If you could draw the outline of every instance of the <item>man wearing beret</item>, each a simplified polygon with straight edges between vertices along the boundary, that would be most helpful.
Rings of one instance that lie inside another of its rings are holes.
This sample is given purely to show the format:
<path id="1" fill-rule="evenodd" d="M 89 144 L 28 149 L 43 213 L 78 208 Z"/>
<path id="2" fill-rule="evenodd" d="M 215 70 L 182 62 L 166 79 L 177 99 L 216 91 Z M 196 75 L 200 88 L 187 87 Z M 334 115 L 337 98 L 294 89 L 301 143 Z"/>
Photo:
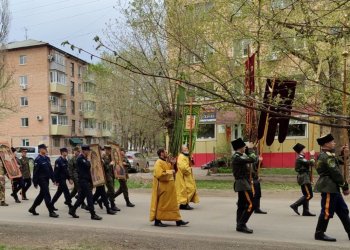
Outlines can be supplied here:
<path id="1" fill-rule="evenodd" d="M 70 176 L 68 169 L 68 162 L 67 158 L 68 154 L 68 149 L 66 148 L 61 148 L 60 150 L 61 156 L 55 161 L 54 174 L 56 182 L 56 184 L 58 187 L 56 192 L 53 198 L 51 203 L 53 208 L 56 210 L 55 206 L 54 205 L 63 193 L 65 198 L 65 203 L 70 209 L 71 205 L 71 198 L 67 184 L 67 179 L 71 185 L 72 184 L 73 184 L 72 178 Z"/>
<path id="2" fill-rule="evenodd" d="M 235 152 L 232 158 L 232 164 L 233 174 L 235 178 L 234 187 L 235 192 L 238 192 L 237 212 L 236 223 L 237 221 L 236 231 L 247 233 L 253 233 L 253 230 L 249 229 L 246 225 L 253 211 L 254 211 L 253 196 L 251 185 L 249 163 L 255 163 L 258 159 L 253 150 L 249 148 L 247 154 L 245 153 L 246 145 L 242 139 L 239 138 L 231 142 L 233 148 Z M 259 157 L 259 160 L 262 160 L 262 157 Z"/>
<path id="3" fill-rule="evenodd" d="M 74 205 L 69 209 L 69 214 L 74 218 L 80 218 L 76 214 L 76 210 L 83 202 L 86 197 L 88 205 L 88 209 L 90 212 L 92 220 L 101 220 L 102 218 L 95 213 L 93 199 L 92 191 L 93 185 L 91 174 L 91 164 L 88 158 L 90 151 L 90 147 L 87 145 L 82 145 L 82 153 L 78 156 L 77 161 L 77 167 L 79 183 L 78 198 Z"/>
<path id="4" fill-rule="evenodd" d="M 40 205 L 44 199 L 46 205 L 49 212 L 49 217 L 57 218 L 58 214 L 55 213 L 53 208 L 51 204 L 51 198 L 49 190 L 49 180 L 51 179 L 54 184 L 55 182 L 54 175 L 50 160 L 50 159 L 47 155 L 47 148 L 45 144 L 38 145 L 39 153 L 37 157 L 34 162 L 33 179 L 33 183 L 35 188 L 40 187 L 40 191 L 34 202 L 32 206 L 28 211 L 34 215 L 40 215 L 36 211 L 36 207 Z"/>
<path id="5" fill-rule="evenodd" d="M 325 235 L 330 218 L 336 213 L 341 221 L 350 240 L 350 224 L 349 211 L 347 206 L 340 191 L 341 188 L 344 195 L 349 195 L 349 190 L 348 183 L 344 179 L 340 169 L 340 162 L 336 157 L 334 152 L 336 144 L 332 135 L 330 134 L 319 138 L 316 140 L 321 147 L 321 152 L 317 160 L 316 169 L 320 177 L 319 178 L 315 186 L 315 192 L 320 192 L 322 197 L 321 202 L 321 211 L 316 228 L 315 235 L 315 240 L 332 241 L 336 241 L 336 239 Z M 342 154 L 348 155 L 349 149 L 347 145 L 342 147 Z"/>
<path id="6" fill-rule="evenodd" d="M 303 196 L 290 206 L 296 214 L 300 215 L 298 208 L 299 206 L 303 205 L 303 211 L 302 216 L 315 216 L 315 214 L 310 213 L 309 208 L 309 202 L 313 197 L 312 185 L 311 184 L 310 168 L 315 165 L 315 161 L 314 157 L 315 153 L 314 150 L 310 151 L 310 155 L 311 159 L 309 160 L 306 159 L 305 156 L 306 153 L 305 146 L 299 143 L 298 143 L 292 148 L 298 154 L 295 165 L 295 170 L 298 174 L 297 179 L 298 183 L 301 187 L 301 189 Z"/>

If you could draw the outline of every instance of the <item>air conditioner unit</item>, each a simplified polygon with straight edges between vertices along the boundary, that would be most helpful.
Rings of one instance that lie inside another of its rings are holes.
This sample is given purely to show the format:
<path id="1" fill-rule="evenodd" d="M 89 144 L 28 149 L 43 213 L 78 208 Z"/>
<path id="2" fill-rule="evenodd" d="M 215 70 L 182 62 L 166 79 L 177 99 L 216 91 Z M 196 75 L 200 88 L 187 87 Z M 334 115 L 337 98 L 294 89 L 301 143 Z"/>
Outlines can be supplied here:
<path id="1" fill-rule="evenodd" d="M 26 90 L 27 89 L 27 85 L 21 85 L 22 90 Z"/>
<path id="2" fill-rule="evenodd" d="M 48 59 L 50 62 L 54 61 L 54 56 L 51 54 L 48 55 Z"/>
<path id="3" fill-rule="evenodd" d="M 54 101 L 55 97 L 53 96 L 49 96 L 49 101 Z"/>
<path id="4" fill-rule="evenodd" d="M 43 119 L 44 118 L 40 115 L 39 115 L 36 117 L 38 121 L 42 121 Z"/>

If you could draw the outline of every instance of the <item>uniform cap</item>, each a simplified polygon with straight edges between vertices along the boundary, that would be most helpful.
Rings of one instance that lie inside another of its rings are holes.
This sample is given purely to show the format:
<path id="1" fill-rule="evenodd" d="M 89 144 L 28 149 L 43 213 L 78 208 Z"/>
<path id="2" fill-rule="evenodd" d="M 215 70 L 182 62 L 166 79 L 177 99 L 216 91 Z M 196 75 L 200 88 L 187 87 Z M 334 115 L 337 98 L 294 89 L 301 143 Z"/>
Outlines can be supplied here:
<path id="1" fill-rule="evenodd" d="M 245 142 L 240 138 L 237 139 L 233 141 L 231 141 L 231 144 L 232 146 L 235 151 L 246 146 Z"/>
<path id="2" fill-rule="evenodd" d="M 44 144 L 40 144 L 39 146 L 38 144 L 38 149 L 43 149 L 41 148 L 46 149 L 47 149 L 47 146 Z"/>
<path id="3" fill-rule="evenodd" d="M 61 154 L 63 152 L 68 152 L 68 149 L 65 147 L 61 148 L 60 149 Z"/>
<path id="4" fill-rule="evenodd" d="M 90 151 L 90 146 L 88 145 L 83 145 L 81 146 L 82 150 L 85 150 Z"/>
<path id="5" fill-rule="evenodd" d="M 111 149 L 111 145 L 104 145 L 104 149 Z"/>
<path id="6" fill-rule="evenodd" d="M 305 147 L 305 146 L 299 143 L 297 143 L 293 148 L 294 151 L 299 154 Z"/>
<path id="7" fill-rule="evenodd" d="M 25 152 L 23 151 L 27 152 L 29 150 L 26 148 L 22 148 L 21 147 L 20 152 Z"/>
<path id="8" fill-rule="evenodd" d="M 12 147 L 11 146 L 11 150 L 13 153 L 16 152 L 16 148 Z"/>
<path id="9" fill-rule="evenodd" d="M 334 140 L 334 137 L 330 134 L 328 134 L 324 136 L 317 139 L 318 144 L 321 146 L 325 144 Z"/>

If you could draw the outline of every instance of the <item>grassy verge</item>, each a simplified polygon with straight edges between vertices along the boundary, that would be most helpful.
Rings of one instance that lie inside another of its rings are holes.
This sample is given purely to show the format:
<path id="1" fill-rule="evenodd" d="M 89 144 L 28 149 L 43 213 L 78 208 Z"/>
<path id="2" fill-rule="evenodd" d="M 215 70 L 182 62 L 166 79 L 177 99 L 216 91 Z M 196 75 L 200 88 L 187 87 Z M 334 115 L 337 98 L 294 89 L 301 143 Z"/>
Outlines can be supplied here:
<path id="1" fill-rule="evenodd" d="M 198 189 L 220 190 L 232 190 L 233 188 L 233 181 L 229 180 L 197 180 L 196 183 Z M 267 190 L 299 190 L 300 188 L 297 183 L 278 183 L 266 182 L 262 182 L 261 185 L 262 185 L 262 189 Z M 128 180 L 128 188 L 131 189 L 148 189 L 152 187 L 152 183 L 133 180 Z M 119 187 L 119 184 L 116 184 L 116 187 Z"/>
<path id="2" fill-rule="evenodd" d="M 294 169 L 292 168 L 261 168 L 260 173 L 263 175 L 296 175 L 296 173 Z M 232 173 L 232 168 L 222 167 L 220 168 L 218 168 L 217 173 Z"/>

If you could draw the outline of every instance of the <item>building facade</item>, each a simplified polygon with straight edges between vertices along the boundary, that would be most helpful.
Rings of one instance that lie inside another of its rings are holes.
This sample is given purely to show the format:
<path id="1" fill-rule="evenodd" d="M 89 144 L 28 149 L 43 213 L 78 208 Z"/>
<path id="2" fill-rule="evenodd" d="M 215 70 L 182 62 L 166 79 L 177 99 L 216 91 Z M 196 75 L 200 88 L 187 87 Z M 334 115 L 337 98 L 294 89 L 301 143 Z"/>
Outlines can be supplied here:
<path id="1" fill-rule="evenodd" d="M 25 40 L 25 41 L 9 43 L 6 48 L 5 63 L 6 71 L 12 75 L 13 82 L 10 92 L 13 97 L 17 107 L 16 112 L 5 112 L 0 121 L 0 141 L 8 141 L 11 146 L 35 146 L 41 143 L 48 145 L 49 154 L 58 154 L 61 147 L 68 147 L 85 143 L 97 143 L 104 144 L 111 135 L 110 126 L 106 126 L 107 122 L 97 116 L 96 111 L 97 102 L 94 93 L 94 84 L 85 73 L 88 67 L 88 63 L 47 43 L 34 40 Z"/>

